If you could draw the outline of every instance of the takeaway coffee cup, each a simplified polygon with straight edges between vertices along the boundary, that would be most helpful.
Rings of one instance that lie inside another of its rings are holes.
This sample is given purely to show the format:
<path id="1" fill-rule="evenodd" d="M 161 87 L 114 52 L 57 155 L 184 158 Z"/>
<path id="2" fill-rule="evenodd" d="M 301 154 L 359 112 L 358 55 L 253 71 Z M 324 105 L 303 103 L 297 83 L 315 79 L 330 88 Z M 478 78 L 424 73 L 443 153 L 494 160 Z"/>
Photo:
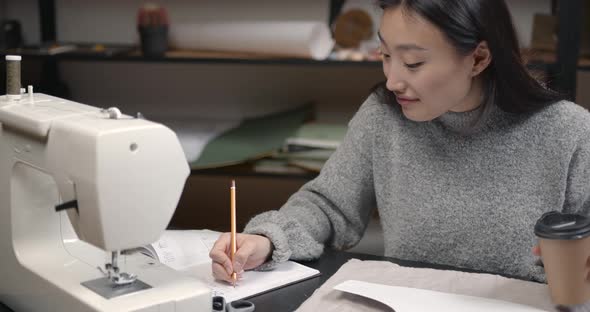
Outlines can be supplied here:
<path id="1" fill-rule="evenodd" d="M 535 226 L 535 233 L 538 238 L 547 279 L 552 300 L 556 305 L 575 305 L 590 302 L 590 283 L 588 279 L 590 271 L 590 218 L 582 215 L 563 213 L 553 211 L 544 214 L 537 222 Z"/>

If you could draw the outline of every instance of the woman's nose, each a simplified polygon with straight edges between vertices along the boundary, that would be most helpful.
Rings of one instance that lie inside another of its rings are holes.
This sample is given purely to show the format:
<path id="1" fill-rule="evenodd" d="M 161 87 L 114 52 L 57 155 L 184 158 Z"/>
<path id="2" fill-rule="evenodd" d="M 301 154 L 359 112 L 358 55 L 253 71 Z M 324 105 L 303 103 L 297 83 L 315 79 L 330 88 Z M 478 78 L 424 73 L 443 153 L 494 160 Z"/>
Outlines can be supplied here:
<path id="1" fill-rule="evenodd" d="M 386 88 L 390 91 L 397 93 L 403 93 L 404 89 L 405 89 L 406 85 L 402 80 L 398 78 L 394 75 L 388 75 L 386 83 Z"/>

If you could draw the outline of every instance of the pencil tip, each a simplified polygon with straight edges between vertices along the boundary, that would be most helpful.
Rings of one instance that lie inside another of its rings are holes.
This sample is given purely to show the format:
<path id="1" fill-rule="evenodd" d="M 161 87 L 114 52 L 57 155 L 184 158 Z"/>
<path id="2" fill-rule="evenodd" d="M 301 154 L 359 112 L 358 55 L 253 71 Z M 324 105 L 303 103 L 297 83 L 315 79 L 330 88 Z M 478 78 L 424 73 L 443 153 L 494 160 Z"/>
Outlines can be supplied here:
<path id="1" fill-rule="evenodd" d="M 231 187 L 235 187 L 235 180 L 232 179 L 232 182 Z"/>

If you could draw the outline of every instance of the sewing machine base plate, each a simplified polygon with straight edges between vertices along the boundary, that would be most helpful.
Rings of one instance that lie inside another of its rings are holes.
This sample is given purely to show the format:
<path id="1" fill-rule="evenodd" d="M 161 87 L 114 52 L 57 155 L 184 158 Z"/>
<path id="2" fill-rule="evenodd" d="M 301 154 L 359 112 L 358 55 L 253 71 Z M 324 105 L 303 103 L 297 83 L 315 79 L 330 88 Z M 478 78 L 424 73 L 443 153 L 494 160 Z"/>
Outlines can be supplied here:
<path id="1" fill-rule="evenodd" d="M 88 281 L 81 283 L 84 286 L 98 294 L 107 299 L 109 299 L 143 290 L 152 288 L 151 286 L 145 283 L 140 280 L 136 280 L 135 282 L 125 285 L 114 285 L 107 277 Z"/>

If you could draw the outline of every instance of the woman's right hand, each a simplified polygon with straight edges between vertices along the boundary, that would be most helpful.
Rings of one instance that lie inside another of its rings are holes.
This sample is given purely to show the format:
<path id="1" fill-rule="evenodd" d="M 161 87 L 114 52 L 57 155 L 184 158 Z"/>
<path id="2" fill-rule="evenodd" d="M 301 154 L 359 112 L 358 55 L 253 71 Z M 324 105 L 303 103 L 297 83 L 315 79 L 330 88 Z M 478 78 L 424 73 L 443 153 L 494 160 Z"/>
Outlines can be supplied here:
<path id="1" fill-rule="evenodd" d="M 237 273 L 238 279 L 244 271 L 255 268 L 266 262 L 272 254 L 272 243 L 268 238 L 260 235 L 244 234 L 236 234 L 236 252 L 232 264 L 230 249 L 230 233 L 223 233 L 215 243 L 209 255 L 212 260 L 212 272 L 215 279 L 232 282 L 231 276 L 233 272 Z"/>
<path id="2" fill-rule="evenodd" d="M 533 256 L 534 255 L 538 257 L 542 256 L 541 255 L 540 245 L 539 247 L 539 245 L 535 245 L 532 249 Z"/>

